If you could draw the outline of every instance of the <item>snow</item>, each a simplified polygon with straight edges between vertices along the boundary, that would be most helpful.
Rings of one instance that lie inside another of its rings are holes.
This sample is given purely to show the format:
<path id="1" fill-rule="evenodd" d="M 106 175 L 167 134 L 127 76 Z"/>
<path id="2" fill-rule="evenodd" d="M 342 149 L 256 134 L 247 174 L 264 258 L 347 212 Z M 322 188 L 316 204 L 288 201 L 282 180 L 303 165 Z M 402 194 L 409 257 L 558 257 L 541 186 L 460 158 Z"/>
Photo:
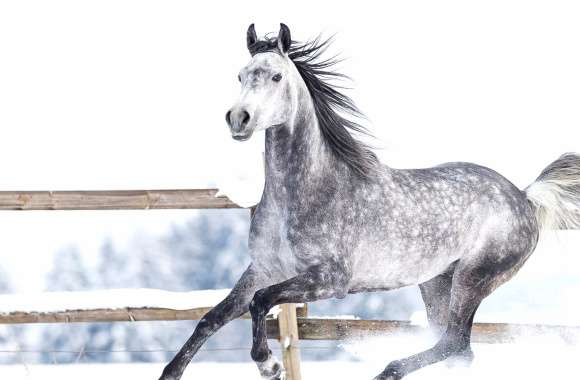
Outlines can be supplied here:
<path id="1" fill-rule="evenodd" d="M 565 346 L 557 343 L 543 344 L 510 344 L 494 345 L 474 344 L 475 360 L 470 368 L 449 368 L 447 364 L 441 363 L 428 367 L 409 375 L 406 380 L 464 380 L 515 379 L 519 378 L 532 379 L 555 379 L 564 380 L 577 378 L 577 368 L 575 364 L 580 352 L 580 348 Z M 357 346 L 362 349 L 361 361 L 356 362 L 339 360 L 314 362 L 308 361 L 301 363 L 302 378 L 306 380 L 322 378 L 343 379 L 371 379 L 384 369 L 389 361 L 417 351 L 416 341 L 396 341 L 385 339 L 370 340 Z M 161 372 L 165 363 L 148 363 L 146 364 L 101 364 L 47 365 L 12 365 L 0 366 L 1 377 L 13 380 L 48 379 L 64 380 L 81 378 L 87 380 L 113 378 L 155 379 Z M 204 378 L 221 379 L 235 378 L 240 379 L 259 379 L 258 371 L 252 362 L 236 363 L 193 362 L 188 367 L 182 379 L 189 380 Z"/>
<path id="2" fill-rule="evenodd" d="M 226 297 L 231 289 L 200 290 L 185 292 L 173 292 L 154 289 L 145 289 L 116 289 L 70 292 L 47 292 L 10 294 L 0 295 L 0 313 L 6 314 L 12 312 L 54 312 L 72 310 L 110 309 L 139 308 L 163 308 L 179 310 L 184 310 L 214 306 Z"/>
<path id="3" fill-rule="evenodd" d="M 421 310 L 422 311 L 417 311 L 412 314 L 410 318 L 410 321 L 411 325 L 415 325 L 420 327 L 427 328 L 428 326 L 428 322 L 427 315 L 425 311 Z"/>
<path id="4" fill-rule="evenodd" d="M 228 149 L 230 155 L 236 159 L 230 160 L 226 170 L 216 173 L 216 183 L 219 190 L 216 196 L 226 196 L 235 203 L 242 207 L 251 207 L 256 205 L 260 200 L 264 184 L 264 153 L 265 135 L 264 131 L 256 131 L 249 141 L 235 144 Z"/>

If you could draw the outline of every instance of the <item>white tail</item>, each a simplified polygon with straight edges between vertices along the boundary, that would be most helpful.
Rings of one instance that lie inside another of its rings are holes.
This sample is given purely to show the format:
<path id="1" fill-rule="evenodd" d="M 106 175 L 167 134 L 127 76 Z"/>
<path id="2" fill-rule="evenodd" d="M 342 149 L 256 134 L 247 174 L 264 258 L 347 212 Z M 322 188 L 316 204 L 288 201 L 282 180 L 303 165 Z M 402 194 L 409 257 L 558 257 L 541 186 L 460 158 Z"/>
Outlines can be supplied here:
<path id="1" fill-rule="evenodd" d="M 536 208 L 536 215 L 540 229 L 580 229 L 580 155 L 575 153 L 566 153 L 547 167 L 534 182 L 524 190 L 528 198 Z"/>

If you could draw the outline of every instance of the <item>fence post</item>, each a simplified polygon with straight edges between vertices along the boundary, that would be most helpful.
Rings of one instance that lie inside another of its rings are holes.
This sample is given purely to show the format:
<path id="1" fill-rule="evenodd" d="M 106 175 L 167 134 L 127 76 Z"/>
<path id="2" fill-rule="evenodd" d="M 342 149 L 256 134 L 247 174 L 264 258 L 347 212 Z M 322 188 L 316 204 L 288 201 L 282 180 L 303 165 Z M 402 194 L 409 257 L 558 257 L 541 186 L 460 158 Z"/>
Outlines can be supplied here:
<path id="1" fill-rule="evenodd" d="M 298 330 L 296 310 L 296 304 L 283 304 L 279 306 L 281 309 L 278 315 L 278 320 L 280 336 L 280 342 L 282 350 L 283 362 L 286 372 L 286 380 L 301 380 L 300 361 L 299 339 Z"/>

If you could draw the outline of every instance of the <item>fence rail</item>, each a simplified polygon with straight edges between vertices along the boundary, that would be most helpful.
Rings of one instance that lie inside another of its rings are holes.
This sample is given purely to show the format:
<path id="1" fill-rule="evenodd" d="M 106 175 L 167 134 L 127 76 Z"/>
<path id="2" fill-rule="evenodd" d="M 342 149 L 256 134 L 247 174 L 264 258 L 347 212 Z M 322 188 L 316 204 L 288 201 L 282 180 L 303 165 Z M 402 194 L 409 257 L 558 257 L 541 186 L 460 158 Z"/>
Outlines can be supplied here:
<path id="1" fill-rule="evenodd" d="M 208 209 L 241 208 L 225 196 L 217 196 L 218 189 L 182 189 L 180 190 L 123 190 L 101 191 L 0 191 L 0 210 L 131 210 L 164 209 Z"/>
<path id="2" fill-rule="evenodd" d="M 94 309 L 54 311 L 46 312 L 24 311 L 16 311 L 8 313 L 0 313 L 0 324 L 25 324 L 48 323 L 113 322 L 132 322 L 155 321 L 173 321 L 198 320 L 202 318 L 206 313 L 212 309 L 212 306 L 181 310 L 165 308 L 149 307 L 109 309 L 98 308 Z M 307 313 L 307 309 L 306 305 L 297 305 L 296 310 L 298 317 L 306 317 Z M 250 315 L 246 313 L 240 319 L 251 319 Z"/>
<path id="3" fill-rule="evenodd" d="M 282 336 L 291 336 L 291 340 L 338 340 L 359 339 L 371 336 L 394 334 L 415 334 L 425 332 L 425 327 L 412 324 L 408 321 L 318 318 L 309 318 L 306 304 L 296 306 L 296 312 L 283 313 L 281 309 L 274 314 L 270 314 L 267 323 L 268 338 L 280 340 Z M 110 309 L 95 309 L 40 312 L 22 312 L 0 313 L 0 324 L 67 323 L 89 322 L 93 323 L 110 322 L 178 321 L 183 320 L 200 320 L 213 306 L 184 310 L 150 307 Z M 520 336 L 549 335 L 571 343 L 580 341 L 580 327 L 572 326 L 498 323 L 474 323 L 472 333 L 472 341 L 476 343 L 503 343 L 512 342 Z M 250 319 L 250 314 L 244 314 L 240 319 Z M 297 341 L 291 342 L 297 348 Z"/>
<path id="4" fill-rule="evenodd" d="M 112 309 L 73 310 L 53 312 L 22 312 L 18 311 L 4 314 L 0 314 L 0 324 L 20 324 L 43 323 L 68 323 L 91 322 L 125 322 L 148 321 L 167 321 L 190 320 L 200 320 L 212 307 L 199 308 L 186 310 L 178 310 L 162 308 L 134 308 Z"/>
<path id="5" fill-rule="evenodd" d="M 418 334 L 427 331 L 424 327 L 412 324 L 408 321 L 386 320 L 325 319 L 318 318 L 297 318 L 297 325 L 300 340 L 343 340 L 354 339 L 391 334 Z M 518 337 L 524 336 L 528 337 L 533 336 L 546 335 L 559 338 L 568 343 L 580 342 L 580 327 L 570 326 L 525 324 L 491 323 L 474 323 L 472 330 L 472 342 L 493 344 L 500 343 L 508 343 L 517 341 Z M 279 330 L 275 321 L 268 321 L 267 328 L 269 338 L 279 338 Z"/>

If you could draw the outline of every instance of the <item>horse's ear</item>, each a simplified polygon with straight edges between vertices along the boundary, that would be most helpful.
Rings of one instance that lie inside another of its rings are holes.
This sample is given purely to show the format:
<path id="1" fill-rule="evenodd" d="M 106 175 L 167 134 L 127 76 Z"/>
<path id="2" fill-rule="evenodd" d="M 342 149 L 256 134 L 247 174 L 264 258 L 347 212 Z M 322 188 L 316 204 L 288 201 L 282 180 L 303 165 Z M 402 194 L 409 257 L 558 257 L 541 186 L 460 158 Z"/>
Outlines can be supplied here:
<path id="1" fill-rule="evenodd" d="M 257 37 L 255 29 L 253 22 L 248 28 L 247 33 L 247 46 L 250 51 L 251 51 L 250 47 L 257 41 Z"/>
<path id="2" fill-rule="evenodd" d="M 280 29 L 277 41 L 278 45 L 278 49 L 283 53 L 286 54 L 290 48 L 291 42 L 291 38 L 290 29 L 283 23 L 280 24 Z"/>

